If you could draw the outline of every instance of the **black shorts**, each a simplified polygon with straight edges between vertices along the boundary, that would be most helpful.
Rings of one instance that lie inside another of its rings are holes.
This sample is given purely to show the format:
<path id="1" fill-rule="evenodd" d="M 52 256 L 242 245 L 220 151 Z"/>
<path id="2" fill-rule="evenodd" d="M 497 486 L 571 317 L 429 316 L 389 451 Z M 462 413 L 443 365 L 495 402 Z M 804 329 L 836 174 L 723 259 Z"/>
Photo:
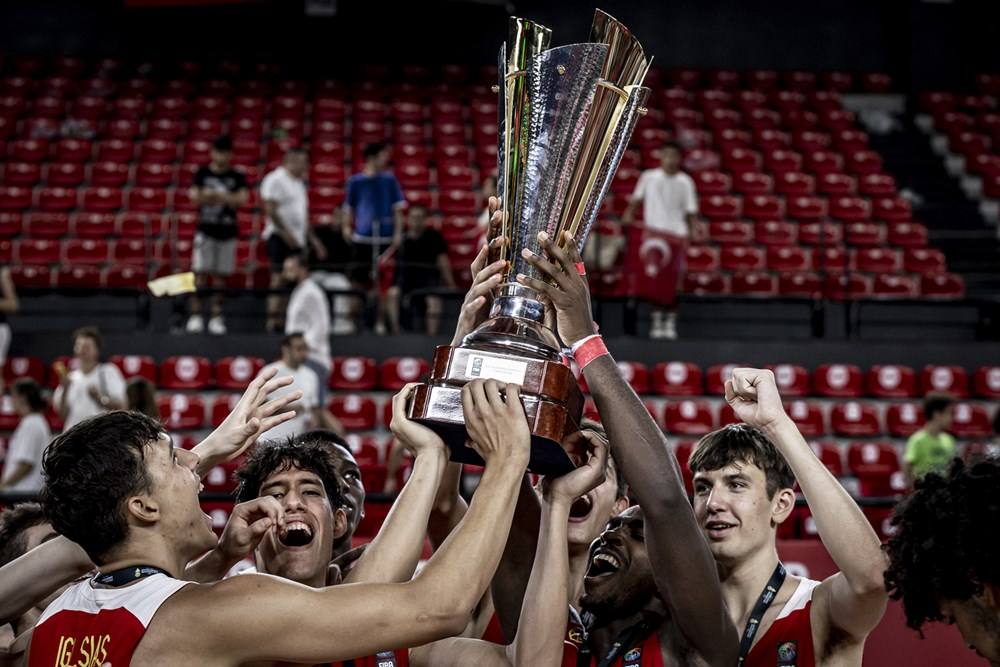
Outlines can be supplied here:
<path id="1" fill-rule="evenodd" d="M 283 239 L 279 234 L 273 233 L 267 240 L 267 253 L 272 272 L 279 273 L 282 271 L 284 262 L 287 257 L 301 253 L 302 249 L 292 249 Z"/>

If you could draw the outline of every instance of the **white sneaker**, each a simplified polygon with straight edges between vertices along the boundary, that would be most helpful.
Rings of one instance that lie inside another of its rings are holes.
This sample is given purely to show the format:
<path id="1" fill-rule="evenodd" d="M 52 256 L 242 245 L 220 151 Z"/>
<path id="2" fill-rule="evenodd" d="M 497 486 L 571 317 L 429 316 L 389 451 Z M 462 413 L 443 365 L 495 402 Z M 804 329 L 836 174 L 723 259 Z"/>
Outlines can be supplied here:
<path id="1" fill-rule="evenodd" d="M 676 313 L 671 312 L 667 314 L 663 328 L 663 338 L 670 340 L 674 340 L 678 338 L 676 323 Z"/>
<path id="2" fill-rule="evenodd" d="M 649 337 L 652 339 L 663 339 L 667 337 L 666 332 L 665 325 L 661 322 L 654 322 L 651 327 Z"/>
<path id="3" fill-rule="evenodd" d="M 187 333 L 196 334 L 204 332 L 204 321 L 202 315 L 192 315 L 188 320 L 185 328 Z"/>
<path id="4" fill-rule="evenodd" d="M 387 334 L 387 329 L 384 323 L 380 321 L 377 321 L 374 327 L 374 332 L 376 335 L 383 336 Z"/>
<path id="5" fill-rule="evenodd" d="M 210 334 L 217 335 L 225 335 L 227 332 L 226 326 L 224 320 L 221 316 L 211 317 L 208 323 L 208 330 Z"/>

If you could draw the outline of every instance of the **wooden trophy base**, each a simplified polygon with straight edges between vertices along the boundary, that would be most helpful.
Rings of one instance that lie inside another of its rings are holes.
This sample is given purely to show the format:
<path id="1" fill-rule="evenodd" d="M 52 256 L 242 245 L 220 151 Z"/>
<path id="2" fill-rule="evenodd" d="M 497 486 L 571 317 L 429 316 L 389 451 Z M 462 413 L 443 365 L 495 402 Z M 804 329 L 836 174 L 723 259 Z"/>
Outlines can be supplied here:
<path id="1" fill-rule="evenodd" d="M 436 349 L 430 381 L 416 388 L 407 412 L 410 418 L 430 427 L 442 437 L 451 450 L 451 459 L 458 462 L 482 465 L 483 461 L 474 450 L 466 446 L 468 437 L 465 428 L 461 396 L 462 386 L 471 380 L 484 378 L 521 385 L 521 394 L 532 436 L 532 448 L 529 469 L 533 473 L 559 475 L 570 471 L 585 460 L 586 454 L 581 443 L 563 444 L 566 437 L 578 430 L 583 410 L 583 396 L 570 368 L 560 363 L 504 351 L 500 352 L 480 348 L 440 346 Z"/>

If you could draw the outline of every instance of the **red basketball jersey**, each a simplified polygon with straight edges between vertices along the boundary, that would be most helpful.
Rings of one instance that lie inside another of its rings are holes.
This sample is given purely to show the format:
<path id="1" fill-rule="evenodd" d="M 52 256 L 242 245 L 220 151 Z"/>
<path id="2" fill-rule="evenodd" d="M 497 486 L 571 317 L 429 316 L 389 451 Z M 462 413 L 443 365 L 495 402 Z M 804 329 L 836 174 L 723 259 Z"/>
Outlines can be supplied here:
<path id="1" fill-rule="evenodd" d="M 744 662 L 744 667 L 812 667 L 816 663 L 811 629 L 810 614 L 813 591 L 820 582 L 802 578 L 797 588 L 768 630 L 752 649 Z"/>
<path id="2" fill-rule="evenodd" d="M 192 582 L 176 580 L 163 574 L 154 574 L 124 588 L 96 588 L 89 579 L 71 586 L 45 610 L 35 627 L 30 646 L 30 667 L 51 667 L 55 665 L 77 665 L 85 667 L 101 667 L 105 665 L 128 665 L 136 648 L 157 610 L 173 593 Z"/>

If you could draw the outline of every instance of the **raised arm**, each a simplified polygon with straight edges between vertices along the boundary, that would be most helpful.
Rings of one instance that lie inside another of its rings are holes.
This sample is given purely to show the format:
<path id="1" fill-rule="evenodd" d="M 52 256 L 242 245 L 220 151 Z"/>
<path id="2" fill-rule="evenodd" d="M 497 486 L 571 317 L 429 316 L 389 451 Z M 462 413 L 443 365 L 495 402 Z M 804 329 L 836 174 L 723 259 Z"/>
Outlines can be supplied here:
<path id="1" fill-rule="evenodd" d="M 408 581 L 412 576 L 418 563 L 427 529 L 429 517 L 448 458 L 447 449 L 440 437 L 428 428 L 408 419 L 406 415 L 406 405 L 417 384 L 409 383 L 393 398 L 392 432 L 400 443 L 416 453 L 411 475 L 390 510 L 380 530 L 346 578 L 345 583 Z"/>
<path id="2" fill-rule="evenodd" d="M 592 451 L 586 464 L 563 476 L 543 481 L 542 517 L 537 549 L 521 612 L 521 619 L 514 641 L 506 650 L 514 667 L 541 665 L 559 665 L 562 658 L 564 637 L 563 630 L 566 622 L 569 599 L 568 525 L 570 508 L 577 498 L 587 493 L 603 481 L 608 458 L 608 447 L 598 436 L 584 434 Z"/>
<path id="3" fill-rule="evenodd" d="M 861 510 L 844 488 L 815 455 L 784 410 L 772 371 L 757 369 L 735 369 L 731 380 L 726 382 L 726 399 L 740 419 L 765 433 L 788 462 L 806 499 L 822 541 L 840 571 L 823 582 L 817 594 L 818 599 L 826 599 L 830 623 L 858 639 L 864 638 L 878 624 L 886 608 L 887 598 L 883 577 L 887 564 L 877 536 Z"/>
<path id="4" fill-rule="evenodd" d="M 0 568 L 0 624 L 12 622 L 33 606 L 63 586 L 93 569 L 92 564 L 82 548 L 61 535 L 42 544 Z"/>
<path id="5" fill-rule="evenodd" d="M 626 480 L 645 514 L 646 540 L 657 586 L 670 608 L 671 616 L 692 646 L 711 664 L 734 663 L 738 653 L 738 636 L 723 602 L 715 561 L 700 531 L 689 501 L 678 464 L 663 433 L 620 372 L 610 354 L 603 354 L 584 366 L 583 372 Z M 576 268 L 583 263 L 569 234 L 564 237 L 565 250 L 558 247 L 542 232 L 538 239 L 552 261 L 528 252 L 525 258 L 551 280 L 545 282 L 520 276 L 519 281 L 543 294 L 555 308 L 558 331 L 565 344 L 572 345 L 594 335 L 589 290 L 586 279 Z"/>
<path id="6" fill-rule="evenodd" d="M 207 651 L 239 663 L 255 660 L 279 660 L 312 664 L 364 655 L 390 647 L 417 646 L 458 633 L 465 627 L 469 611 L 478 601 L 493 574 L 510 525 L 518 483 L 524 473 L 529 455 L 530 435 L 517 387 L 508 384 L 504 401 L 498 383 L 477 381 L 462 390 L 466 422 L 476 450 L 486 461 L 485 473 L 465 519 L 418 576 L 402 584 L 348 584 L 317 590 L 263 575 L 236 577 L 215 585 L 182 590 L 154 622 L 172 628 L 171 636 L 182 629 L 188 641 L 179 649 L 195 657 Z M 247 604 L 258 601 L 267 605 L 267 614 L 246 614 Z"/>

